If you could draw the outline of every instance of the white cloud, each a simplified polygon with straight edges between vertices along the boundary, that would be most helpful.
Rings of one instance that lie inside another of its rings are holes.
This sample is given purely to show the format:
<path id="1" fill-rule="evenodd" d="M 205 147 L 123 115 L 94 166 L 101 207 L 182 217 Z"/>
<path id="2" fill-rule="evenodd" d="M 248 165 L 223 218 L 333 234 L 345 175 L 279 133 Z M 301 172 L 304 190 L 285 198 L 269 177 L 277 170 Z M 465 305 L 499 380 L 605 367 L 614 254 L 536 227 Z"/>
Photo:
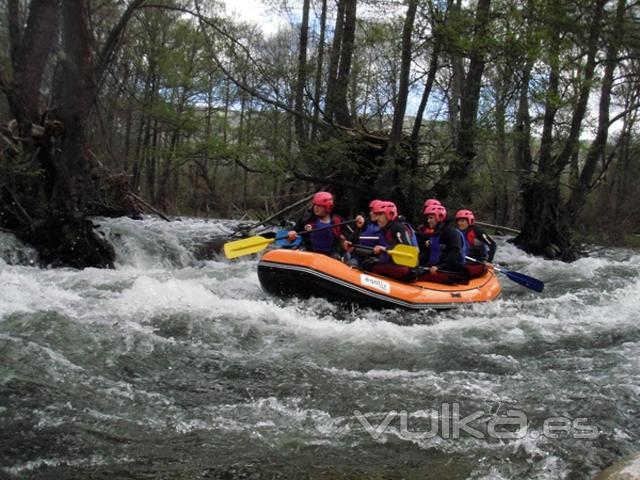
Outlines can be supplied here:
<path id="1" fill-rule="evenodd" d="M 266 5 L 261 0 L 223 0 L 226 6 L 226 12 L 233 19 L 255 24 L 260 26 L 264 34 L 268 36 L 273 34 L 288 24 L 287 20 L 277 15 L 272 8 Z"/>

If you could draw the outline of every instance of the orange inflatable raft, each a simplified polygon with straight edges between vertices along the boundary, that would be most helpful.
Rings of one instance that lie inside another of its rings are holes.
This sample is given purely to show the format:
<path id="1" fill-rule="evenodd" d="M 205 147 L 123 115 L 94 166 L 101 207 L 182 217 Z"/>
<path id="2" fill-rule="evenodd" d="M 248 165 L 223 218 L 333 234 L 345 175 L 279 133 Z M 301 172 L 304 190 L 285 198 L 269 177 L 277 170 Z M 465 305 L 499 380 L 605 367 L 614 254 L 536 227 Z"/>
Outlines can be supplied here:
<path id="1" fill-rule="evenodd" d="M 493 270 L 489 269 L 484 276 L 470 280 L 467 285 L 448 285 L 419 281 L 406 283 L 360 270 L 322 254 L 295 250 L 278 249 L 267 252 L 261 259 L 258 265 L 258 276 L 263 289 L 270 293 L 281 296 L 316 296 L 376 308 L 402 308 L 411 310 L 432 309 L 449 309 L 465 304 L 490 301 L 495 299 L 501 294 L 501 286 Z"/>

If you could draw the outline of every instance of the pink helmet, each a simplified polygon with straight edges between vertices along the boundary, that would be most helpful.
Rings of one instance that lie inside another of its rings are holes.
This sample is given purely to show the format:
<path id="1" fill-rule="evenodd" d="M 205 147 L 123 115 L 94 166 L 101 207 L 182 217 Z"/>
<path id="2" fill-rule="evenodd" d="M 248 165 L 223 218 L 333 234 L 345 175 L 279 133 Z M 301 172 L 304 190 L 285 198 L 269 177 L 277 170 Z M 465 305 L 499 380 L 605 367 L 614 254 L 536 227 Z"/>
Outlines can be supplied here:
<path id="1" fill-rule="evenodd" d="M 424 213 L 426 215 L 434 215 L 438 223 L 442 222 L 446 219 L 447 213 L 445 208 L 441 205 L 431 205 L 425 208 Z"/>
<path id="2" fill-rule="evenodd" d="M 385 214 L 386 218 L 390 221 L 394 220 L 397 216 L 397 208 L 395 204 L 391 202 L 383 201 L 378 201 L 372 209 L 372 213 L 377 214 Z"/>
<path id="3" fill-rule="evenodd" d="M 312 201 L 313 205 L 322 206 L 326 208 L 329 213 L 332 210 L 334 203 L 333 195 L 330 192 L 320 191 L 315 194 Z"/>
<path id="4" fill-rule="evenodd" d="M 384 202 L 382 206 L 382 208 L 386 216 L 388 221 L 392 221 L 396 219 L 398 217 L 398 213 L 397 206 L 392 202 Z"/>
<path id="5" fill-rule="evenodd" d="M 428 199 L 424 202 L 424 206 L 423 208 L 425 215 L 426 213 L 426 208 L 431 206 L 436 205 L 434 206 L 442 205 L 440 201 L 432 198 L 433 199 Z"/>
<path id="6" fill-rule="evenodd" d="M 465 210 L 459 210 L 456 214 L 455 218 L 456 220 L 461 219 L 465 219 L 468 221 L 469 225 L 473 225 L 475 222 L 475 218 L 473 212 L 469 210 L 463 209 Z"/>
<path id="7" fill-rule="evenodd" d="M 384 203 L 383 201 L 377 199 L 373 199 L 369 204 L 369 208 L 371 211 L 375 210 L 378 205 Z"/>

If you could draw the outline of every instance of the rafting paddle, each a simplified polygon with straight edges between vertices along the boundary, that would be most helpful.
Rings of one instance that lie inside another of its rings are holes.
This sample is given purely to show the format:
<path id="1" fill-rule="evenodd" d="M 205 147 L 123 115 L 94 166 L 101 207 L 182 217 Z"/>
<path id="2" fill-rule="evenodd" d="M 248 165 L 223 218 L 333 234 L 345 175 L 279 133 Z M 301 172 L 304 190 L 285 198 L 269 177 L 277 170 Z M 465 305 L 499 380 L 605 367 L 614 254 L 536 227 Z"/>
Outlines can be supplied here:
<path id="1" fill-rule="evenodd" d="M 419 252 L 418 248 L 410 245 L 398 244 L 391 249 L 386 250 L 386 254 L 390 255 L 395 264 L 412 268 L 417 266 L 418 262 L 418 256 Z M 352 244 L 353 247 L 364 250 L 373 251 L 374 247 L 366 246 L 358 244 Z"/>
<path id="2" fill-rule="evenodd" d="M 262 236 L 256 236 L 229 242 L 224 244 L 224 251 L 226 258 L 231 259 L 260 252 L 269 245 L 280 239 L 286 238 L 286 235 L 276 235 L 276 238 L 266 238 Z M 351 220 L 317 228 L 312 230 L 296 232 L 299 235 L 309 234 L 315 232 L 344 225 L 356 223 L 356 220 Z"/>
<path id="3" fill-rule="evenodd" d="M 542 292 L 544 288 L 544 283 L 539 280 L 521 273 L 502 269 L 494 265 L 493 266 L 494 270 L 505 275 L 510 279 L 515 282 L 521 285 L 533 290 L 537 292 Z M 476 263 L 485 263 L 480 261 L 473 258 L 467 256 L 466 259 Z"/>

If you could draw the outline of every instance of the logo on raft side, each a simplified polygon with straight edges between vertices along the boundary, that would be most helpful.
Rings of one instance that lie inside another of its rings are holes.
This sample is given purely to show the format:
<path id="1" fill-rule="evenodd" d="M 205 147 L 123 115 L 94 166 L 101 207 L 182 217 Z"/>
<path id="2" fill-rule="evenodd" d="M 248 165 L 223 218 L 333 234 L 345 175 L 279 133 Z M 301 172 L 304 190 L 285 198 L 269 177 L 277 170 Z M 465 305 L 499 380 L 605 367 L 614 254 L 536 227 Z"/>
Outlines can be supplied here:
<path id="1" fill-rule="evenodd" d="M 361 273 L 360 278 L 361 285 L 370 287 L 388 294 L 391 290 L 391 285 L 387 282 L 381 279 L 369 276 L 370 275 L 362 274 Z"/>

